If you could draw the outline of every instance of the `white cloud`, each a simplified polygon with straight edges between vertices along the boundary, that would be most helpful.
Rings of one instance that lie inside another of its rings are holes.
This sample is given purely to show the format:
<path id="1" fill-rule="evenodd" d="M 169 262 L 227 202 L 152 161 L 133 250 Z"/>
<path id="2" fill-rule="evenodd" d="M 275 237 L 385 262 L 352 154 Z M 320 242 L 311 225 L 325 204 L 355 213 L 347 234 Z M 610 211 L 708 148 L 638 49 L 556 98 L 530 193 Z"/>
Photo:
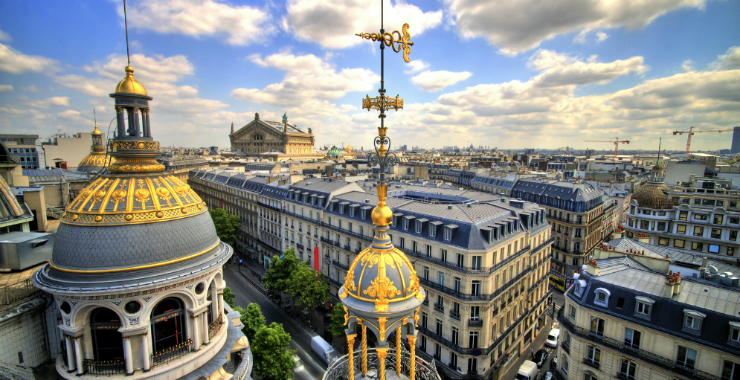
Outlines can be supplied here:
<path id="1" fill-rule="evenodd" d="M 573 57 L 546 50 L 539 50 L 528 60 L 528 66 L 542 72 L 533 79 L 538 87 L 553 87 L 583 85 L 592 83 L 605 84 L 617 77 L 635 72 L 642 73 L 647 70 L 642 57 L 634 57 L 624 60 L 618 60 L 608 63 L 598 63 L 595 56 L 590 57 L 588 62 L 581 61 Z"/>
<path id="2" fill-rule="evenodd" d="M 258 55 L 254 55 L 249 58 L 253 63 L 265 67 L 273 67 L 286 72 L 282 82 L 271 84 L 260 90 L 251 88 L 238 88 L 231 91 L 231 96 L 242 101 L 261 104 L 294 107 L 303 104 L 311 100 L 335 100 L 349 92 L 362 91 L 371 91 L 374 84 L 379 83 L 379 76 L 370 70 L 357 68 L 345 68 L 338 71 L 328 63 L 312 54 L 297 56 L 289 52 L 282 52 L 262 58 Z"/>
<path id="3" fill-rule="evenodd" d="M 1 30 L 0 31 L 0 41 L 11 42 L 12 40 L 12 38 L 8 33 Z"/>
<path id="4" fill-rule="evenodd" d="M 206 36 L 223 38 L 226 43 L 233 45 L 245 45 L 263 41 L 265 37 L 272 35 L 277 29 L 273 26 L 272 17 L 264 10 L 249 6 L 235 6 L 211 0 L 183 0 L 143 1 L 130 2 L 127 7 L 129 27 L 155 31 L 160 33 L 183 34 L 198 38 Z M 119 15 L 123 19 L 123 9 L 119 6 Z"/>
<path id="5" fill-rule="evenodd" d="M 473 74 L 465 71 L 463 72 L 452 72 L 444 70 L 436 71 L 431 71 L 427 70 L 411 78 L 411 82 L 419 86 L 422 90 L 430 92 L 435 92 L 454 84 L 467 79 Z"/>
<path id="6" fill-rule="evenodd" d="M 33 107 L 42 108 L 48 108 L 54 106 L 69 106 L 69 97 L 50 97 L 50 98 L 35 100 L 28 101 L 28 105 Z"/>
<path id="7" fill-rule="evenodd" d="M 70 119 L 78 119 L 80 116 L 80 112 L 73 110 L 68 110 L 57 113 L 59 114 L 56 115 L 61 118 Z"/>
<path id="8" fill-rule="evenodd" d="M 609 36 L 607 33 L 603 32 L 599 31 L 601 32 L 597 32 L 596 35 L 597 42 L 601 42 L 607 39 Z"/>
<path id="9" fill-rule="evenodd" d="M 690 60 L 685 60 L 682 64 L 682 70 L 685 72 L 694 71 L 694 63 L 693 61 L 689 59 Z"/>
<path id="10" fill-rule="evenodd" d="M 0 71 L 8 72 L 14 74 L 20 74 L 31 71 L 32 72 L 45 72 L 54 71 L 56 61 L 45 57 L 26 55 L 4 44 L 0 43 Z"/>
<path id="11" fill-rule="evenodd" d="M 405 71 L 408 74 L 416 73 L 426 69 L 429 67 L 429 63 L 426 62 L 422 60 L 411 60 L 408 64 L 404 65 L 409 68 Z"/>
<path id="12" fill-rule="evenodd" d="M 306 41 L 319 43 L 323 48 L 345 48 L 368 42 L 355 35 L 355 33 L 378 33 L 380 28 L 380 7 L 375 3 L 371 5 L 365 0 L 338 0 L 329 2 L 322 0 L 288 0 L 287 7 L 287 23 L 293 32 L 296 38 Z M 443 14 L 442 10 L 425 12 L 416 6 L 406 3 L 402 0 L 394 0 L 386 3 L 384 11 L 384 26 L 386 31 L 401 30 L 403 23 L 410 24 L 409 33 L 413 38 L 427 30 L 435 27 L 441 23 Z"/>
<path id="13" fill-rule="evenodd" d="M 13 91 L 14 87 L 12 85 L 6 84 L 8 85 L 2 84 L 0 84 L 0 92 L 4 92 Z"/>
<path id="14" fill-rule="evenodd" d="M 542 50 L 535 53 L 529 60 L 529 67 L 537 73 L 528 80 L 475 85 L 460 91 L 442 94 L 433 103 L 407 103 L 400 114 L 389 114 L 389 123 L 394 127 L 389 132 L 397 144 L 417 144 L 420 135 L 424 136 L 423 146 L 466 145 L 503 145 L 510 148 L 544 146 L 600 147 L 586 144 L 584 140 L 607 136 L 619 136 L 632 140 L 634 145 L 645 147 L 645 142 L 667 134 L 672 130 L 693 125 L 714 129 L 733 127 L 740 116 L 740 70 L 689 72 L 645 81 L 631 88 L 597 95 L 577 96 L 577 89 L 583 85 L 604 83 L 621 76 L 638 74 L 646 70 L 641 56 L 606 62 L 598 62 L 598 57 L 579 58 Z M 349 116 L 360 125 L 370 125 L 375 120 L 364 113 L 356 112 Z M 722 140 L 713 141 L 707 137 L 696 145 L 710 149 Z M 680 148 L 680 141 L 675 141 L 676 148 Z"/>
<path id="15" fill-rule="evenodd" d="M 452 23 L 463 37 L 468 38 L 481 37 L 487 39 L 489 43 L 499 48 L 503 54 L 514 55 L 537 47 L 542 42 L 559 34 L 620 27 L 633 28 L 641 28 L 649 24 L 656 18 L 670 11 L 682 8 L 702 8 L 707 0 L 671 0 L 649 1 L 565 0 L 553 0 L 545 2 L 538 0 L 444 0 Z"/>
<path id="16" fill-rule="evenodd" d="M 717 60 L 709 66 L 717 70 L 732 69 L 740 68 L 740 46 L 729 47 L 726 54 L 718 56 Z"/>
<path id="17" fill-rule="evenodd" d="M 41 90 L 42 89 L 37 86 L 32 84 L 33 85 L 23 86 L 19 88 L 19 89 L 26 92 L 40 92 Z"/>

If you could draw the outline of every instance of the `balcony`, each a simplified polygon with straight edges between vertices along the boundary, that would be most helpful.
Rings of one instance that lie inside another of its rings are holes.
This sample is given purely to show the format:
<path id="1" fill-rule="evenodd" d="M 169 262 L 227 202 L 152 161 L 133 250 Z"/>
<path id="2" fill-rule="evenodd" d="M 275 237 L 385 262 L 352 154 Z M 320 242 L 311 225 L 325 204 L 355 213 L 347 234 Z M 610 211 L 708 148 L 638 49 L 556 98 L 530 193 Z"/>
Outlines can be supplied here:
<path id="1" fill-rule="evenodd" d="M 433 282 L 423 278 L 419 278 L 420 283 L 426 287 L 437 290 L 461 300 L 484 302 L 492 300 L 504 292 L 510 289 L 514 284 L 532 271 L 533 267 L 528 267 L 501 287 L 489 294 L 466 294 L 451 288 Z"/>
<path id="2" fill-rule="evenodd" d="M 97 376 L 126 375 L 125 362 L 123 359 L 113 360 L 95 360 L 85 359 L 83 363 L 86 375 Z M 65 355 L 65 363 L 66 361 L 66 353 Z"/>
<path id="3" fill-rule="evenodd" d="M 460 321 L 460 315 L 459 311 L 457 312 L 453 310 L 450 310 L 449 315 L 451 318 L 456 320 Z"/>
<path id="4" fill-rule="evenodd" d="M 320 222 L 321 227 L 329 229 L 339 233 L 354 237 L 355 238 L 369 242 L 373 242 L 373 236 L 368 236 L 350 231 L 324 222 Z M 317 221 L 313 221 L 314 223 L 318 223 Z"/>
<path id="5" fill-rule="evenodd" d="M 599 369 L 600 367 L 600 362 L 597 361 L 593 359 L 588 358 L 584 358 L 583 361 L 583 363 L 587 365 L 596 369 Z"/>
<path id="6" fill-rule="evenodd" d="M 343 264 L 337 260 L 332 260 L 332 264 L 336 267 L 345 271 L 348 271 L 349 267 L 348 265 Z"/>
<path id="7" fill-rule="evenodd" d="M 550 238 L 534 248 L 530 251 L 530 256 L 531 256 L 537 253 L 544 248 L 550 245 L 554 240 L 554 238 L 552 237 Z"/>
<path id="8" fill-rule="evenodd" d="M 468 327 L 473 328 L 481 328 L 483 325 L 483 320 L 478 318 L 470 318 L 468 322 Z"/>
<path id="9" fill-rule="evenodd" d="M 444 314 L 444 305 L 442 304 L 435 303 L 434 306 L 434 310 L 443 314 Z"/>
<path id="10" fill-rule="evenodd" d="M 564 341 L 564 342 L 561 343 L 560 346 L 563 350 L 569 354 L 570 354 L 570 344 Z"/>
<path id="11" fill-rule="evenodd" d="M 703 371 L 693 368 L 689 368 L 682 365 L 673 360 L 642 349 L 636 350 L 631 346 L 626 347 L 623 341 L 604 336 L 599 337 L 595 334 L 592 334 L 590 330 L 576 326 L 564 315 L 563 308 L 558 311 L 556 319 L 560 322 L 562 328 L 565 328 L 572 335 L 598 344 L 609 349 L 613 350 L 640 361 L 662 368 L 666 370 L 686 377 L 707 380 L 719 380 L 720 378 Z"/>
<path id="12" fill-rule="evenodd" d="M 616 373 L 616 377 L 619 379 L 626 380 L 635 380 L 635 377 L 626 373 L 620 371 Z"/>
<path id="13" fill-rule="evenodd" d="M 428 256 L 424 253 L 415 251 L 405 248 L 396 247 L 405 253 L 405 254 L 419 258 L 427 262 L 454 270 L 461 273 L 474 274 L 489 274 L 503 267 L 512 261 L 520 257 L 524 253 L 528 251 L 530 247 L 527 246 L 500 262 L 490 267 L 470 267 L 458 265 L 452 262 L 446 261 L 430 256 Z"/>
<path id="14" fill-rule="evenodd" d="M 349 356 L 345 355 L 332 363 L 325 372 L 322 380 L 337 380 L 346 379 L 349 366 Z M 440 380 L 440 376 L 437 372 L 436 367 L 418 356 L 415 359 L 415 370 L 416 378 L 420 380 Z M 379 359 L 375 348 L 367 349 L 367 367 L 368 375 L 372 374 L 377 374 L 379 370 Z M 401 378 L 409 379 L 410 375 L 410 370 L 411 358 L 409 352 L 403 349 L 401 353 Z M 396 367 L 396 349 L 389 349 L 385 361 L 385 367 L 386 373 L 395 375 Z M 362 356 L 360 350 L 353 353 L 353 364 L 356 376 L 361 376 L 361 368 Z"/>

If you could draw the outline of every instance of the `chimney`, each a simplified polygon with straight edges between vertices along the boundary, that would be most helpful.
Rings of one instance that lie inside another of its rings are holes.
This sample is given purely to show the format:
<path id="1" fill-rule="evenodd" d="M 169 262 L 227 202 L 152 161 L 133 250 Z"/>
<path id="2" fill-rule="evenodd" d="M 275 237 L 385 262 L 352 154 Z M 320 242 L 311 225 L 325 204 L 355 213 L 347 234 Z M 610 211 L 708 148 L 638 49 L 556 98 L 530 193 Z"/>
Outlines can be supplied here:
<path id="1" fill-rule="evenodd" d="M 586 267 L 586 271 L 591 275 L 594 276 L 598 276 L 599 274 L 599 268 L 597 263 L 592 259 L 590 259 Z"/>
<path id="2" fill-rule="evenodd" d="M 700 278 L 704 278 L 706 277 L 707 267 L 707 258 L 706 256 L 702 258 L 702 262 L 700 270 Z"/>
<path id="3" fill-rule="evenodd" d="M 234 124 L 232 121 L 231 126 L 231 134 L 235 133 L 234 132 Z"/>

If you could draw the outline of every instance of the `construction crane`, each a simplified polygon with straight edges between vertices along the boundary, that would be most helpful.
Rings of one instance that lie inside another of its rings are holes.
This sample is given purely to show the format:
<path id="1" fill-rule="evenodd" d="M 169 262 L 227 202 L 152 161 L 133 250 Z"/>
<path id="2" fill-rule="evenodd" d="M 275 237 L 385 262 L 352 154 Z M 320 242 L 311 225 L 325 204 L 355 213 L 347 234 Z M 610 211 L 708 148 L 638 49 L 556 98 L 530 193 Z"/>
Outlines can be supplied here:
<path id="1" fill-rule="evenodd" d="M 686 153 L 690 153 L 690 147 L 692 136 L 697 133 L 710 133 L 708 132 L 716 133 L 729 132 L 733 132 L 733 129 L 717 130 L 693 130 L 696 128 L 692 125 L 688 131 L 674 131 L 672 135 L 679 135 L 688 134 L 688 137 L 686 147 Z"/>
<path id="2" fill-rule="evenodd" d="M 586 142 L 606 142 L 613 143 L 615 146 L 614 156 L 617 157 L 618 151 L 618 145 L 621 144 L 628 144 L 631 142 L 628 140 L 621 140 L 617 137 L 616 136 L 615 140 L 586 140 Z"/>

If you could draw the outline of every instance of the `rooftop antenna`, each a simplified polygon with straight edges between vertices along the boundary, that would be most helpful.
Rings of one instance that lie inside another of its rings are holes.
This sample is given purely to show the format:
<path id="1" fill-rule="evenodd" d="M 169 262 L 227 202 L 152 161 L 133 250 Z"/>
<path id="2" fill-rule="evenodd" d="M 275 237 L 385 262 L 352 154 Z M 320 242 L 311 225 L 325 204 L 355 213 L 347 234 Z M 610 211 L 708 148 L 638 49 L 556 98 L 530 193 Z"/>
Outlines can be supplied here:
<path id="1" fill-rule="evenodd" d="M 96 118 L 96 111 L 94 107 L 94 120 L 95 126 L 97 125 Z"/>
<path id="2" fill-rule="evenodd" d="M 124 19 L 125 25 L 126 42 L 127 54 L 127 64 L 130 66 L 129 44 L 128 40 L 127 25 L 127 21 L 126 4 L 125 0 L 123 0 Z"/>
<path id="3" fill-rule="evenodd" d="M 659 164 L 660 160 L 660 155 L 662 142 L 662 138 L 660 138 L 659 141 L 659 149 L 656 163 L 656 167 Z"/>

